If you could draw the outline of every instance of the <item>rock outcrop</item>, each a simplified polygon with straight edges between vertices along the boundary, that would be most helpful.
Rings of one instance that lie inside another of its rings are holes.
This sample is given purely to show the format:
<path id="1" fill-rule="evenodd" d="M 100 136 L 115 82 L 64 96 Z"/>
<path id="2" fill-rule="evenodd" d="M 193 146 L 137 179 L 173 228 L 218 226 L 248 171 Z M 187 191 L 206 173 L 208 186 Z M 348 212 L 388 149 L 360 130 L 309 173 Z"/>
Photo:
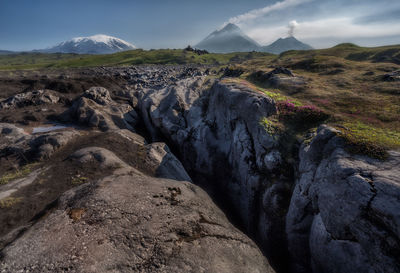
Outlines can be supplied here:
<path id="1" fill-rule="evenodd" d="M 392 152 L 390 158 L 383 162 L 364 157 L 349 155 L 344 149 L 343 140 L 338 137 L 333 129 L 322 126 L 310 145 L 303 145 L 300 154 L 299 178 L 296 183 L 287 217 L 287 224 L 286 229 L 288 237 L 289 249 L 292 256 L 293 272 L 326 272 L 400 272 L 400 213 L 398 209 L 400 197 L 400 153 Z"/>
<path id="2" fill-rule="evenodd" d="M 203 190 L 189 182 L 181 182 L 165 179 L 150 177 L 129 166 L 110 151 L 94 147 L 89 147 L 73 153 L 72 158 L 83 164 L 97 162 L 104 167 L 117 167 L 113 175 L 104 178 L 94 183 L 89 183 L 73 189 L 61 196 L 57 206 L 53 211 L 22 234 L 10 245 L 3 249 L 0 264 L 0 272 L 18 272 L 19 270 L 33 272 L 193 272 L 239 272 L 274 272 L 263 255 L 254 243 L 230 224 L 225 216 L 216 206 Z"/>
<path id="3" fill-rule="evenodd" d="M 53 153 L 65 145 L 75 137 L 80 135 L 78 131 L 73 129 L 69 130 L 52 131 L 47 133 L 29 134 L 23 129 L 12 124 L 0 123 L 0 157 L 14 155 L 25 156 L 35 160 L 47 159 L 50 158 Z M 25 162 L 29 159 L 25 158 Z"/>
<path id="4" fill-rule="evenodd" d="M 76 100 L 70 109 L 69 109 L 60 116 L 61 120 L 77 122 L 88 127 L 97 128 L 103 131 L 119 129 L 133 129 L 137 121 L 137 114 L 129 104 L 120 104 L 113 101 L 107 89 L 100 87 L 92 87 L 85 92 L 81 97 Z"/>
<path id="5" fill-rule="evenodd" d="M 400 70 L 396 70 L 398 71 L 394 71 L 390 73 L 388 73 L 384 75 L 383 76 L 383 80 L 385 81 L 396 82 L 400 81 Z"/>
<path id="6" fill-rule="evenodd" d="M 35 159 L 49 159 L 53 153 L 65 145 L 74 138 L 80 135 L 79 131 L 73 130 L 67 130 L 69 131 L 54 132 L 38 135 L 40 136 L 33 137 L 29 143 L 30 151 L 33 155 Z"/>
<path id="7" fill-rule="evenodd" d="M 291 93 L 295 93 L 304 90 L 306 85 L 306 81 L 303 77 L 295 76 L 289 69 L 282 67 L 278 67 L 273 70 L 268 72 L 261 71 L 253 72 L 250 76 L 253 80 L 257 81 L 274 88 L 278 88 L 287 91 Z"/>
<path id="8" fill-rule="evenodd" d="M 216 83 L 209 89 L 199 87 L 202 83 L 200 78 L 180 82 L 175 86 L 160 90 L 145 90 L 138 93 L 138 109 L 154 141 L 166 139 L 176 150 L 192 178 L 199 183 L 205 180 L 207 186 L 212 185 L 219 189 L 216 198 L 223 199 L 240 217 L 247 230 L 263 248 L 270 261 L 282 272 L 399 272 L 400 215 L 397 209 L 400 198 L 399 154 L 392 151 L 390 160 L 384 162 L 346 153 L 344 142 L 333 129 L 322 126 L 310 146 L 303 145 L 298 161 L 290 161 L 283 155 L 284 151 L 273 134 L 267 133 L 260 124 L 261 118 L 270 116 L 276 112 L 273 100 L 240 86 L 221 83 Z"/>
<path id="9" fill-rule="evenodd" d="M 55 91 L 47 90 L 36 90 L 28 92 L 24 93 L 21 93 L 8 98 L 0 102 L 0 109 L 10 109 L 19 108 L 31 105 L 54 104 L 59 102 L 60 98 Z"/>
<path id="10" fill-rule="evenodd" d="M 0 144 L 0 150 L 7 151 L 23 151 L 25 146 L 27 145 L 27 141 L 32 137 L 26 133 L 23 129 L 16 126 L 12 124 L 4 123 L 0 123 L 0 137 L 1 135 Z"/>

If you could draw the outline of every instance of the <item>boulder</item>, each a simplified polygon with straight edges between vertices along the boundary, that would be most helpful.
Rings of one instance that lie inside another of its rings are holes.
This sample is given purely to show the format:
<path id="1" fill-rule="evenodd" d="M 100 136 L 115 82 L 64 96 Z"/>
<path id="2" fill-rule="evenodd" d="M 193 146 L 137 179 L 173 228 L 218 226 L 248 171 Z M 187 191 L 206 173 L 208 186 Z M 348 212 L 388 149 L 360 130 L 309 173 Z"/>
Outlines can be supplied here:
<path id="1" fill-rule="evenodd" d="M 392 82 L 396 81 L 400 81 L 400 70 L 396 70 L 398 71 L 391 72 L 384 75 L 383 76 L 383 80 L 386 81 Z"/>
<path id="2" fill-rule="evenodd" d="M 109 104 L 112 100 L 109 92 L 106 88 L 102 87 L 92 87 L 90 88 L 84 92 L 83 97 L 85 97 L 94 101 L 98 104 L 105 105 Z"/>
<path id="3" fill-rule="evenodd" d="M 99 87 L 93 87 L 86 91 L 83 96 L 77 99 L 70 108 L 60 116 L 61 120 L 73 122 L 77 122 L 83 125 L 99 129 L 103 131 L 122 129 L 127 129 L 134 130 L 134 126 L 136 125 L 138 117 L 134 109 L 128 104 L 120 104 L 113 101 L 107 89 Z"/>
<path id="4" fill-rule="evenodd" d="M 292 93 L 303 91 L 306 86 L 306 81 L 303 77 L 295 76 L 288 68 L 278 67 L 273 70 L 269 72 L 259 71 L 255 72 L 250 75 L 250 78 L 257 81 L 274 88 L 278 88 L 287 91 L 294 92 Z"/>
<path id="5" fill-rule="evenodd" d="M 238 77 L 242 75 L 245 71 L 243 69 L 239 68 L 234 68 L 226 67 L 223 71 L 223 76 L 226 77 Z"/>
<path id="6" fill-rule="evenodd" d="M 28 92 L 24 93 L 21 93 L 8 98 L 0 102 L 0 109 L 12 109 L 19 108 L 32 105 L 53 104 L 59 102 L 60 98 L 55 91 L 47 90 L 36 90 Z"/>
<path id="7" fill-rule="evenodd" d="M 20 271 L 37 272 L 166 272 L 201 272 L 228 273 L 257 272 L 261 273 L 274 272 L 261 252 L 251 240 L 230 224 L 226 217 L 202 189 L 188 182 L 180 182 L 167 179 L 149 177 L 122 163 L 114 174 L 92 183 L 86 183 L 63 194 L 54 209 L 35 224 L 20 234 L 17 239 L 2 250 L 2 258 L 0 262 L 0 272 L 16 272 Z M 73 156 L 84 164 L 92 160 L 101 164 L 119 159 L 111 152 L 96 148 L 90 148 L 76 152 Z"/>
<path id="8" fill-rule="evenodd" d="M 39 160 L 45 159 L 49 159 L 53 154 L 55 152 L 70 142 L 74 138 L 80 135 L 79 131 L 73 130 L 69 130 L 65 131 L 57 131 L 39 135 L 40 136 L 32 137 L 29 143 L 30 148 L 30 152 L 34 155 L 34 159 Z"/>
<path id="9" fill-rule="evenodd" d="M 22 154 L 29 148 L 28 144 L 32 136 L 26 133 L 23 129 L 12 124 L 6 123 L 0 123 L 0 157 L 6 156 L 14 154 Z"/>

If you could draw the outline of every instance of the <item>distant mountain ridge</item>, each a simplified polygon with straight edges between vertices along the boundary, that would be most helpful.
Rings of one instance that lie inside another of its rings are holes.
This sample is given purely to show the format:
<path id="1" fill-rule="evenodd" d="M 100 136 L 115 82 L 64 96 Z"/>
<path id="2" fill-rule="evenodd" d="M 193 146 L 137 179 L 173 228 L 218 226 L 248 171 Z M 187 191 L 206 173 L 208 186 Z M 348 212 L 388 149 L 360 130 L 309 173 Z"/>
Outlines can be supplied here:
<path id="1" fill-rule="evenodd" d="M 49 53 L 66 53 L 89 54 L 106 54 L 135 49 L 137 48 L 133 45 L 121 39 L 114 37 L 101 34 L 88 37 L 78 37 L 61 43 L 53 47 L 47 48 L 48 49 L 35 50 L 36 52 Z"/>
<path id="2" fill-rule="evenodd" d="M 279 54 L 285 51 L 292 50 L 307 50 L 312 49 L 312 47 L 298 40 L 294 37 L 280 38 L 271 44 L 266 46 L 262 46 L 248 36 L 235 24 L 230 23 L 220 30 L 216 30 L 195 46 L 195 48 L 206 50 L 210 52 L 217 53 L 244 52 L 258 51 L 271 53 L 275 54 Z"/>
<path id="3" fill-rule="evenodd" d="M 314 49 L 309 45 L 304 43 L 296 39 L 296 38 L 292 36 L 290 37 L 284 38 L 280 38 L 271 44 L 267 46 L 262 47 L 261 51 L 275 54 L 279 54 L 286 51 L 291 50 L 307 50 Z"/>
<path id="4" fill-rule="evenodd" d="M 0 55 L 6 55 L 18 53 L 18 52 L 11 51 L 7 50 L 0 50 Z"/>

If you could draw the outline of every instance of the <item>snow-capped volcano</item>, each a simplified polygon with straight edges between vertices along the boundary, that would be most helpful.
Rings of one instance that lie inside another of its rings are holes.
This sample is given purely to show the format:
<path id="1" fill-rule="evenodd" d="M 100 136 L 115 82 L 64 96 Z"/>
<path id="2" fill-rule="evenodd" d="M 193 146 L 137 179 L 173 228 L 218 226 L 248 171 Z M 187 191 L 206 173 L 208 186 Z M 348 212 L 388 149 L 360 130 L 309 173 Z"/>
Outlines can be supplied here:
<path id="1" fill-rule="evenodd" d="M 38 51 L 48 53 L 67 53 L 90 54 L 104 54 L 113 53 L 121 51 L 131 50 L 136 48 L 135 46 L 121 39 L 114 37 L 101 34 L 88 37 L 77 37 L 67 41 L 61 43 L 53 47 Z"/>

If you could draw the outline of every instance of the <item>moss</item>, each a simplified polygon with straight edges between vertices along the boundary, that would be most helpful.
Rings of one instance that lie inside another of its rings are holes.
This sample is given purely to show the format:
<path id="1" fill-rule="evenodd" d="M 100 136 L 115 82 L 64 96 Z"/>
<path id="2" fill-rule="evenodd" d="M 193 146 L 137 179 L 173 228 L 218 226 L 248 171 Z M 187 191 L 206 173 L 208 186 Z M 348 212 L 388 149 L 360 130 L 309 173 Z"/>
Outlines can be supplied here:
<path id="1" fill-rule="evenodd" d="M 9 172 L 4 175 L 0 178 L 0 185 L 7 184 L 11 181 L 15 180 L 16 179 L 21 178 L 27 175 L 32 172 L 32 170 L 37 164 L 38 163 L 34 163 L 32 164 L 28 164 L 17 170 L 13 172 Z"/>
<path id="2" fill-rule="evenodd" d="M 345 139 L 348 149 L 348 151 L 354 154 L 360 154 L 369 156 L 373 158 L 382 159 L 386 159 L 388 156 L 388 149 L 395 149 L 400 147 L 400 132 L 390 130 L 386 129 L 376 128 L 360 122 L 353 123 L 347 122 L 340 126 L 336 126 L 340 131 L 339 135 Z"/>
<path id="3" fill-rule="evenodd" d="M 23 198 L 21 197 L 8 197 L 0 200 L 0 208 L 4 209 L 5 208 L 9 208 L 22 201 Z"/>
<path id="4" fill-rule="evenodd" d="M 269 135 L 276 139 L 278 138 L 278 136 L 282 131 L 281 125 L 276 121 L 266 118 L 268 117 L 264 117 L 260 120 L 260 124 Z"/>
<path id="5" fill-rule="evenodd" d="M 377 143 L 379 145 L 388 149 L 393 149 L 400 148 L 400 132 L 384 128 L 377 128 L 366 124 L 361 122 L 355 122 L 353 123 L 347 122 L 341 124 L 345 131 L 357 138 L 371 142 Z"/>
<path id="6" fill-rule="evenodd" d="M 311 130 L 310 128 L 304 137 L 303 140 L 303 144 L 308 145 L 310 145 L 312 141 L 317 134 L 317 128 L 311 128 Z"/>
<path id="7" fill-rule="evenodd" d="M 89 182 L 89 179 L 87 177 L 83 177 L 83 176 L 78 175 L 73 177 L 72 178 L 71 183 L 74 185 L 79 185 Z"/>
<path id="8" fill-rule="evenodd" d="M 288 99 L 289 98 L 281 94 L 277 91 L 269 91 L 265 89 L 259 88 L 258 86 L 258 90 L 262 92 L 277 102 L 280 101 L 287 101 Z"/>

